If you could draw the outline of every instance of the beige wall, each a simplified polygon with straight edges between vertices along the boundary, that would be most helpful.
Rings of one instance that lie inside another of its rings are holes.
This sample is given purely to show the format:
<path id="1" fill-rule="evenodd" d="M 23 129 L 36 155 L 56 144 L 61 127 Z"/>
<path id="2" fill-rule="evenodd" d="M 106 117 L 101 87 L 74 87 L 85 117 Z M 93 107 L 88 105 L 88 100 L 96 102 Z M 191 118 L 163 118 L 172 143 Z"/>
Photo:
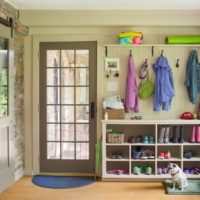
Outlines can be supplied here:
<path id="1" fill-rule="evenodd" d="M 26 37 L 25 58 L 26 66 L 25 71 L 25 108 L 28 114 L 25 119 L 25 124 L 33 127 L 33 132 L 29 127 L 25 128 L 26 132 L 26 173 L 29 174 L 33 171 L 34 174 L 39 170 L 38 166 L 39 146 L 39 129 L 38 112 L 37 108 L 39 103 L 38 60 L 39 42 L 44 41 L 97 41 L 98 45 L 97 66 L 97 118 L 98 122 L 97 127 L 97 134 L 99 139 L 101 136 L 102 100 L 105 96 L 119 94 L 124 98 L 124 92 L 127 69 L 127 59 L 130 48 L 126 47 L 115 48 L 111 47 L 108 48 L 108 57 L 119 57 L 121 66 L 120 77 L 107 80 L 105 76 L 104 66 L 105 50 L 105 44 L 113 44 L 118 42 L 117 34 L 122 31 L 142 31 L 144 35 L 144 42 L 152 44 L 160 44 L 164 43 L 165 34 L 200 34 L 200 26 L 199 22 L 200 12 L 179 12 L 170 14 L 169 12 L 165 14 L 148 12 L 142 15 L 130 12 L 116 15 L 117 14 L 100 12 L 95 14 L 94 12 L 87 14 L 68 12 L 35 12 L 23 11 L 21 14 L 21 21 L 30 27 L 30 36 Z M 189 111 L 195 111 L 196 107 L 192 105 L 188 102 L 185 90 L 182 84 L 184 77 L 184 69 L 186 61 L 190 48 L 180 47 L 175 48 L 171 47 L 155 47 L 155 54 L 153 58 L 151 55 L 151 47 L 143 47 L 139 48 L 131 47 L 135 55 L 135 62 L 137 71 L 144 58 L 148 58 L 149 62 L 150 74 L 154 77 L 151 69 L 151 65 L 160 54 L 160 50 L 164 48 L 164 52 L 168 57 L 172 66 L 175 77 L 177 91 L 179 91 L 175 101 L 173 103 L 173 109 L 168 113 L 160 112 L 156 114 L 152 112 L 152 98 L 146 101 L 141 102 L 142 111 L 140 114 L 145 118 L 155 118 L 170 119 L 175 118 L 187 107 Z M 107 82 L 111 80 L 118 82 L 119 90 L 113 93 L 107 92 Z M 180 69 L 173 68 L 178 57 L 180 60 Z M 184 104 L 179 106 L 179 99 L 184 95 Z M 35 96 L 32 103 L 26 99 L 31 99 L 31 95 Z M 33 163 L 29 156 L 33 155 Z M 33 124 L 31 120 L 33 116 Z M 33 152 L 31 148 L 33 144 Z"/>

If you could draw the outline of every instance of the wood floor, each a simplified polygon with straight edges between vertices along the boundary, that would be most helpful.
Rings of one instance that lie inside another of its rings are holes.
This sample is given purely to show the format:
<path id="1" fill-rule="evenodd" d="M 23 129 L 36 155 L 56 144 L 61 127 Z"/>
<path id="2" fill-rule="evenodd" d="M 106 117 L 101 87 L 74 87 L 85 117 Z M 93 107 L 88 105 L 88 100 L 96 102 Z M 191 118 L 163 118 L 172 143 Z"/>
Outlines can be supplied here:
<path id="1" fill-rule="evenodd" d="M 162 182 L 100 182 L 100 181 L 90 185 L 84 187 L 72 189 L 63 189 L 59 190 L 55 189 L 47 189 L 35 186 L 31 181 L 31 177 L 24 177 L 9 188 L 0 195 L 0 200 L 200 200 L 200 195 L 166 195 L 164 189 Z"/>

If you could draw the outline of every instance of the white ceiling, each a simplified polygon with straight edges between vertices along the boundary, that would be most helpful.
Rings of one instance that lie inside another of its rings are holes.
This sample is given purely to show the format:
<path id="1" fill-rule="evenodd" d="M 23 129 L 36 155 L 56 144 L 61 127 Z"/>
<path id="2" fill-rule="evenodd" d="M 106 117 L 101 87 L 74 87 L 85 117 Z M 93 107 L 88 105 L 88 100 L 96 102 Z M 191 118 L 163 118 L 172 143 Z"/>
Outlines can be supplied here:
<path id="1" fill-rule="evenodd" d="M 5 0 L 10 3 L 15 7 L 20 10 L 200 10 L 200 0 Z"/>

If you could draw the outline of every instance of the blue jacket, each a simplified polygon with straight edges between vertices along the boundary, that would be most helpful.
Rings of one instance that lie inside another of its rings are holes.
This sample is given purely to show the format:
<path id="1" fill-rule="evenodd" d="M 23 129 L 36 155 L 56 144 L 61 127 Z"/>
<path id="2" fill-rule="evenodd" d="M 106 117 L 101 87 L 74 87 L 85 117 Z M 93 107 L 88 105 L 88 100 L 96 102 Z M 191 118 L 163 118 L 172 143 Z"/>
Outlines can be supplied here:
<path id="1" fill-rule="evenodd" d="M 200 63 L 198 63 L 198 55 L 196 50 L 192 50 L 190 54 L 189 58 L 187 62 L 186 73 L 185 81 L 184 83 L 187 88 L 188 95 L 190 100 L 193 104 L 196 104 L 197 102 L 197 95 L 200 91 Z"/>
<path id="2" fill-rule="evenodd" d="M 155 64 L 153 64 L 153 68 L 156 76 L 155 84 L 154 99 L 154 111 L 158 111 L 160 110 L 160 106 L 162 105 L 162 109 L 166 111 L 170 109 L 172 98 L 175 96 L 173 82 L 173 78 L 170 66 L 169 66 L 167 58 L 163 56 L 160 56 L 157 60 Z"/>

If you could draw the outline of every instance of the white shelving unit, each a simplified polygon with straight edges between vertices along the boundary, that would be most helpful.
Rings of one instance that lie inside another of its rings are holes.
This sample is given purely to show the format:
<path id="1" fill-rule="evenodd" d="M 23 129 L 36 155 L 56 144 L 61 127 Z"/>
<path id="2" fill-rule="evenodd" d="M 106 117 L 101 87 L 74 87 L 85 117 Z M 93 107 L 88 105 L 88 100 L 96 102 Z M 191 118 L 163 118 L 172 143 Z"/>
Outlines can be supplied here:
<path id="1" fill-rule="evenodd" d="M 174 162 L 179 164 L 182 169 L 186 168 L 190 169 L 194 167 L 200 168 L 200 143 L 188 143 L 191 131 L 193 126 L 200 126 L 200 120 L 181 120 L 177 119 L 175 120 L 102 120 L 102 180 L 129 180 L 133 179 L 134 180 L 141 179 L 145 180 L 154 179 L 159 179 L 170 178 L 170 174 L 157 174 L 158 168 L 166 168 L 169 162 Z M 161 127 L 165 126 L 170 126 L 170 139 L 172 136 L 173 126 L 184 126 L 184 143 L 166 143 L 168 144 L 158 143 L 157 141 Z M 140 146 L 144 150 L 151 150 L 155 152 L 155 159 L 132 159 L 132 153 L 136 146 Z M 124 133 L 125 138 L 123 143 L 107 143 L 107 129 L 111 129 L 114 131 L 119 131 Z M 156 139 L 154 144 L 132 143 L 128 143 L 128 137 L 133 136 L 135 137 L 139 135 L 146 136 L 152 136 Z M 147 175 L 143 173 L 139 175 L 134 175 L 133 170 L 134 166 L 152 166 L 152 175 Z M 184 158 L 184 150 L 195 150 L 198 154 L 190 159 Z M 158 159 L 158 152 L 165 152 L 170 151 L 171 155 L 171 159 Z M 123 155 L 123 159 L 112 159 L 110 155 L 115 154 L 118 152 Z M 116 174 L 110 173 L 109 172 L 117 169 L 121 169 L 125 171 L 125 173 L 120 175 Z M 188 174 L 188 178 L 194 178 L 192 179 L 200 178 L 200 174 L 196 175 Z"/>

